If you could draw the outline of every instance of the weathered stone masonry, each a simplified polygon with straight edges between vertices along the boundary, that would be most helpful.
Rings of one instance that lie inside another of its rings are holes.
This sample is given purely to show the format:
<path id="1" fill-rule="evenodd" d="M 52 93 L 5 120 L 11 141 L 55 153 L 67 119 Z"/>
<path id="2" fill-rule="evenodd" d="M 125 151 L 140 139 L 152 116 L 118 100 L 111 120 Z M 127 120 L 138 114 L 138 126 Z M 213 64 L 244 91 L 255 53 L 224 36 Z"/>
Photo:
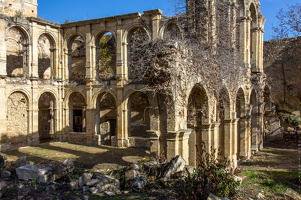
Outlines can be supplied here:
<path id="1" fill-rule="evenodd" d="M 177 26 L 171 21 L 162 19 L 162 11 L 154 10 L 117 16 L 70 23 L 60 25 L 37 17 L 37 0 L 25 0 L 21 1 L 3 0 L 0 6 L 3 11 L 0 20 L 0 118 L 1 152 L 25 145 L 35 145 L 45 141 L 67 141 L 82 144 L 106 145 L 146 147 L 158 154 L 164 152 L 168 159 L 180 154 L 191 164 L 198 164 L 196 146 L 204 142 L 207 148 L 220 148 L 225 156 L 229 157 L 234 166 L 239 157 L 249 158 L 252 150 L 257 151 L 263 147 L 263 118 L 265 110 L 264 91 L 269 89 L 265 86 L 262 62 L 262 51 L 264 19 L 260 13 L 260 5 L 258 0 L 233 0 L 231 15 L 233 22 L 233 40 L 237 49 L 237 57 L 249 72 L 243 76 L 239 89 L 229 92 L 226 85 L 223 92 L 229 96 L 225 99 L 217 100 L 207 92 L 206 86 L 198 82 L 192 82 L 187 92 L 189 107 L 175 107 L 173 113 L 166 113 L 168 108 L 158 107 L 159 100 L 149 92 L 139 92 L 140 84 L 131 83 L 130 79 L 135 76 L 127 62 L 132 56 L 128 52 L 135 34 L 144 34 L 149 38 L 177 37 Z M 213 17 L 200 27 L 205 41 L 215 41 L 214 1 L 204 1 Z M 201 109 L 208 113 L 207 118 L 199 118 L 197 112 Z M 216 115 L 219 102 L 223 104 L 223 114 Z"/>

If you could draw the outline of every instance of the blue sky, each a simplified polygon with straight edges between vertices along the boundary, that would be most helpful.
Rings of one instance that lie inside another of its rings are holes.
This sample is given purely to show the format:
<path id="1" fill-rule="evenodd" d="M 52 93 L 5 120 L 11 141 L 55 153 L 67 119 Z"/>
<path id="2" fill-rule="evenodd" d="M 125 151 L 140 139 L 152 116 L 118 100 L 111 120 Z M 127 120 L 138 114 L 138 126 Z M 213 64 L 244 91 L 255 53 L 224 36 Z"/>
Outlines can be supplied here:
<path id="1" fill-rule="evenodd" d="M 154 9 L 158 8 L 164 11 L 164 15 L 168 16 L 173 15 L 174 8 L 173 5 L 172 0 L 84 0 L 86 1 L 78 0 L 38 0 L 38 16 L 43 18 L 47 20 L 59 23 L 63 23 L 67 20 L 72 21 L 77 21 L 98 18 L 117 15 L 125 14 L 135 12 L 142 12 L 146 10 Z M 273 34 L 272 29 L 272 24 L 276 25 L 277 21 L 275 16 L 280 8 L 284 8 L 291 4 L 297 3 L 301 3 L 301 0 L 261 0 L 261 10 L 263 14 L 267 20 L 265 27 L 265 40 L 269 40 Z"/>

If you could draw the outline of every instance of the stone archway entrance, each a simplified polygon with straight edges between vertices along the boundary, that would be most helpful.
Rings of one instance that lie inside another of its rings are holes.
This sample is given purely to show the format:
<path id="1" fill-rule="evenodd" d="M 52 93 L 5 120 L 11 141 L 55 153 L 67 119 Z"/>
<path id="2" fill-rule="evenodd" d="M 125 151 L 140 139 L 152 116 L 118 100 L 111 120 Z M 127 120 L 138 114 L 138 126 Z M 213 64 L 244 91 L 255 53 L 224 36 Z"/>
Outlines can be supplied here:
<path id="1" fill-rule="evenodd" d="M 97 129 L 97 133 L 100 137 L 98 141 L 99 141 L 100 144 L 116 146 L 116 137 L 117 117 L 117 113 L 116 102 L 114 98 L 111 94 L 107 93 L 104 93 L 99 95 L 97 103 L 97 115 L 96 119 Z"/>
<path id="2" fill-rule="evenodd" d="M 55 97 L 50 93 L 44 93 L 40 96 L 38 105 L 39 107 L 39 113 L 38 111 L 39 119 L 38 125 L 39 137 L 40 143 L 47 142 L 53 139 L 55 127 L 54 123 L 55 121 Z"/>
<path id="3" fill-rule="evenodd" d="M 239 89 L 236 98 L 236 115 L 238 119 L 237 126 L 237 158 L 241 157 L 246 158 L 247 156 L 247 146 L 249 145 L 247 140 L 246 133 L 246 121 L 245 104 L 245 100 L 244 93 L 242 89 Z"/>
<path id="4" fill-rule="evenodd" d="M 190 134 L 189 141 L 189 164 L 192 165 L 196 165 L 201 161 L 199 160 L 198 159 L 198 152 L 199 148 L 202 148 L 203 142 L 206 143 L 206 141 L 203 141 L 202 134 L 203 125 L 204 125 L 207 117 L 208 105 L 208 98 L 206 92 L 203 88 L 199 86 L 195 86 L 192 90 L 189 97 L 188 101 L 187 116 L 187 127 L 188 129 L 192 129 L 192 133 Z M 211 141 L 207 141 L 208 145 Z"/>

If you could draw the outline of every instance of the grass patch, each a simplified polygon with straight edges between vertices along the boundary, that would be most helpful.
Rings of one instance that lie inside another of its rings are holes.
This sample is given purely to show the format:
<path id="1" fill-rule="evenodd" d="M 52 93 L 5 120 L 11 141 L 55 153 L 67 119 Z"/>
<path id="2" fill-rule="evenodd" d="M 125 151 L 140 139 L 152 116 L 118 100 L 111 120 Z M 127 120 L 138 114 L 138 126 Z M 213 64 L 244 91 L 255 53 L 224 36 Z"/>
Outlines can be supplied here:
<path id="1" fill-rule="evenodd" d="M 297 190 L 298 186 L 294 184 L 294 178 L 295 180 L 298 176 L 298 172 L 291 172 L 277 171 L 255 170 L 248 170 L 243 173 L 243 175 L 247 177 L 242 183 L 242 187 L 246 187 L 247 188 L 256 186 L 258 191 L 256 192 L 264 191 L 266 195 L 266 196 L 271 197 L 275 194 L 281 196 L 283 196 L 288 187 Z"/>

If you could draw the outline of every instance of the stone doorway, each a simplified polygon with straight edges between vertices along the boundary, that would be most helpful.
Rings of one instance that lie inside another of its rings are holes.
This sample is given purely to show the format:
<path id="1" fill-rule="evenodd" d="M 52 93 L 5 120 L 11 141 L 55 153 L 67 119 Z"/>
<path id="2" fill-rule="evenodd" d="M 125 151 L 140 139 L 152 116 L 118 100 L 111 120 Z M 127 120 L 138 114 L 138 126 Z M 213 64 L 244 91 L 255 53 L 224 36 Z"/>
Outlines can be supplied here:
<path id="1" fill-rule="evenodd" d="M 39 112 L 38 110 L 39 120 L 38 125 L 39 137 L 40 143 L 49 142 L 54 136 L 55 107 L 55 100 L 54 96 L 50 93 L 44 93 L 40 96 L 38 105 L 39 107 Z"/>

